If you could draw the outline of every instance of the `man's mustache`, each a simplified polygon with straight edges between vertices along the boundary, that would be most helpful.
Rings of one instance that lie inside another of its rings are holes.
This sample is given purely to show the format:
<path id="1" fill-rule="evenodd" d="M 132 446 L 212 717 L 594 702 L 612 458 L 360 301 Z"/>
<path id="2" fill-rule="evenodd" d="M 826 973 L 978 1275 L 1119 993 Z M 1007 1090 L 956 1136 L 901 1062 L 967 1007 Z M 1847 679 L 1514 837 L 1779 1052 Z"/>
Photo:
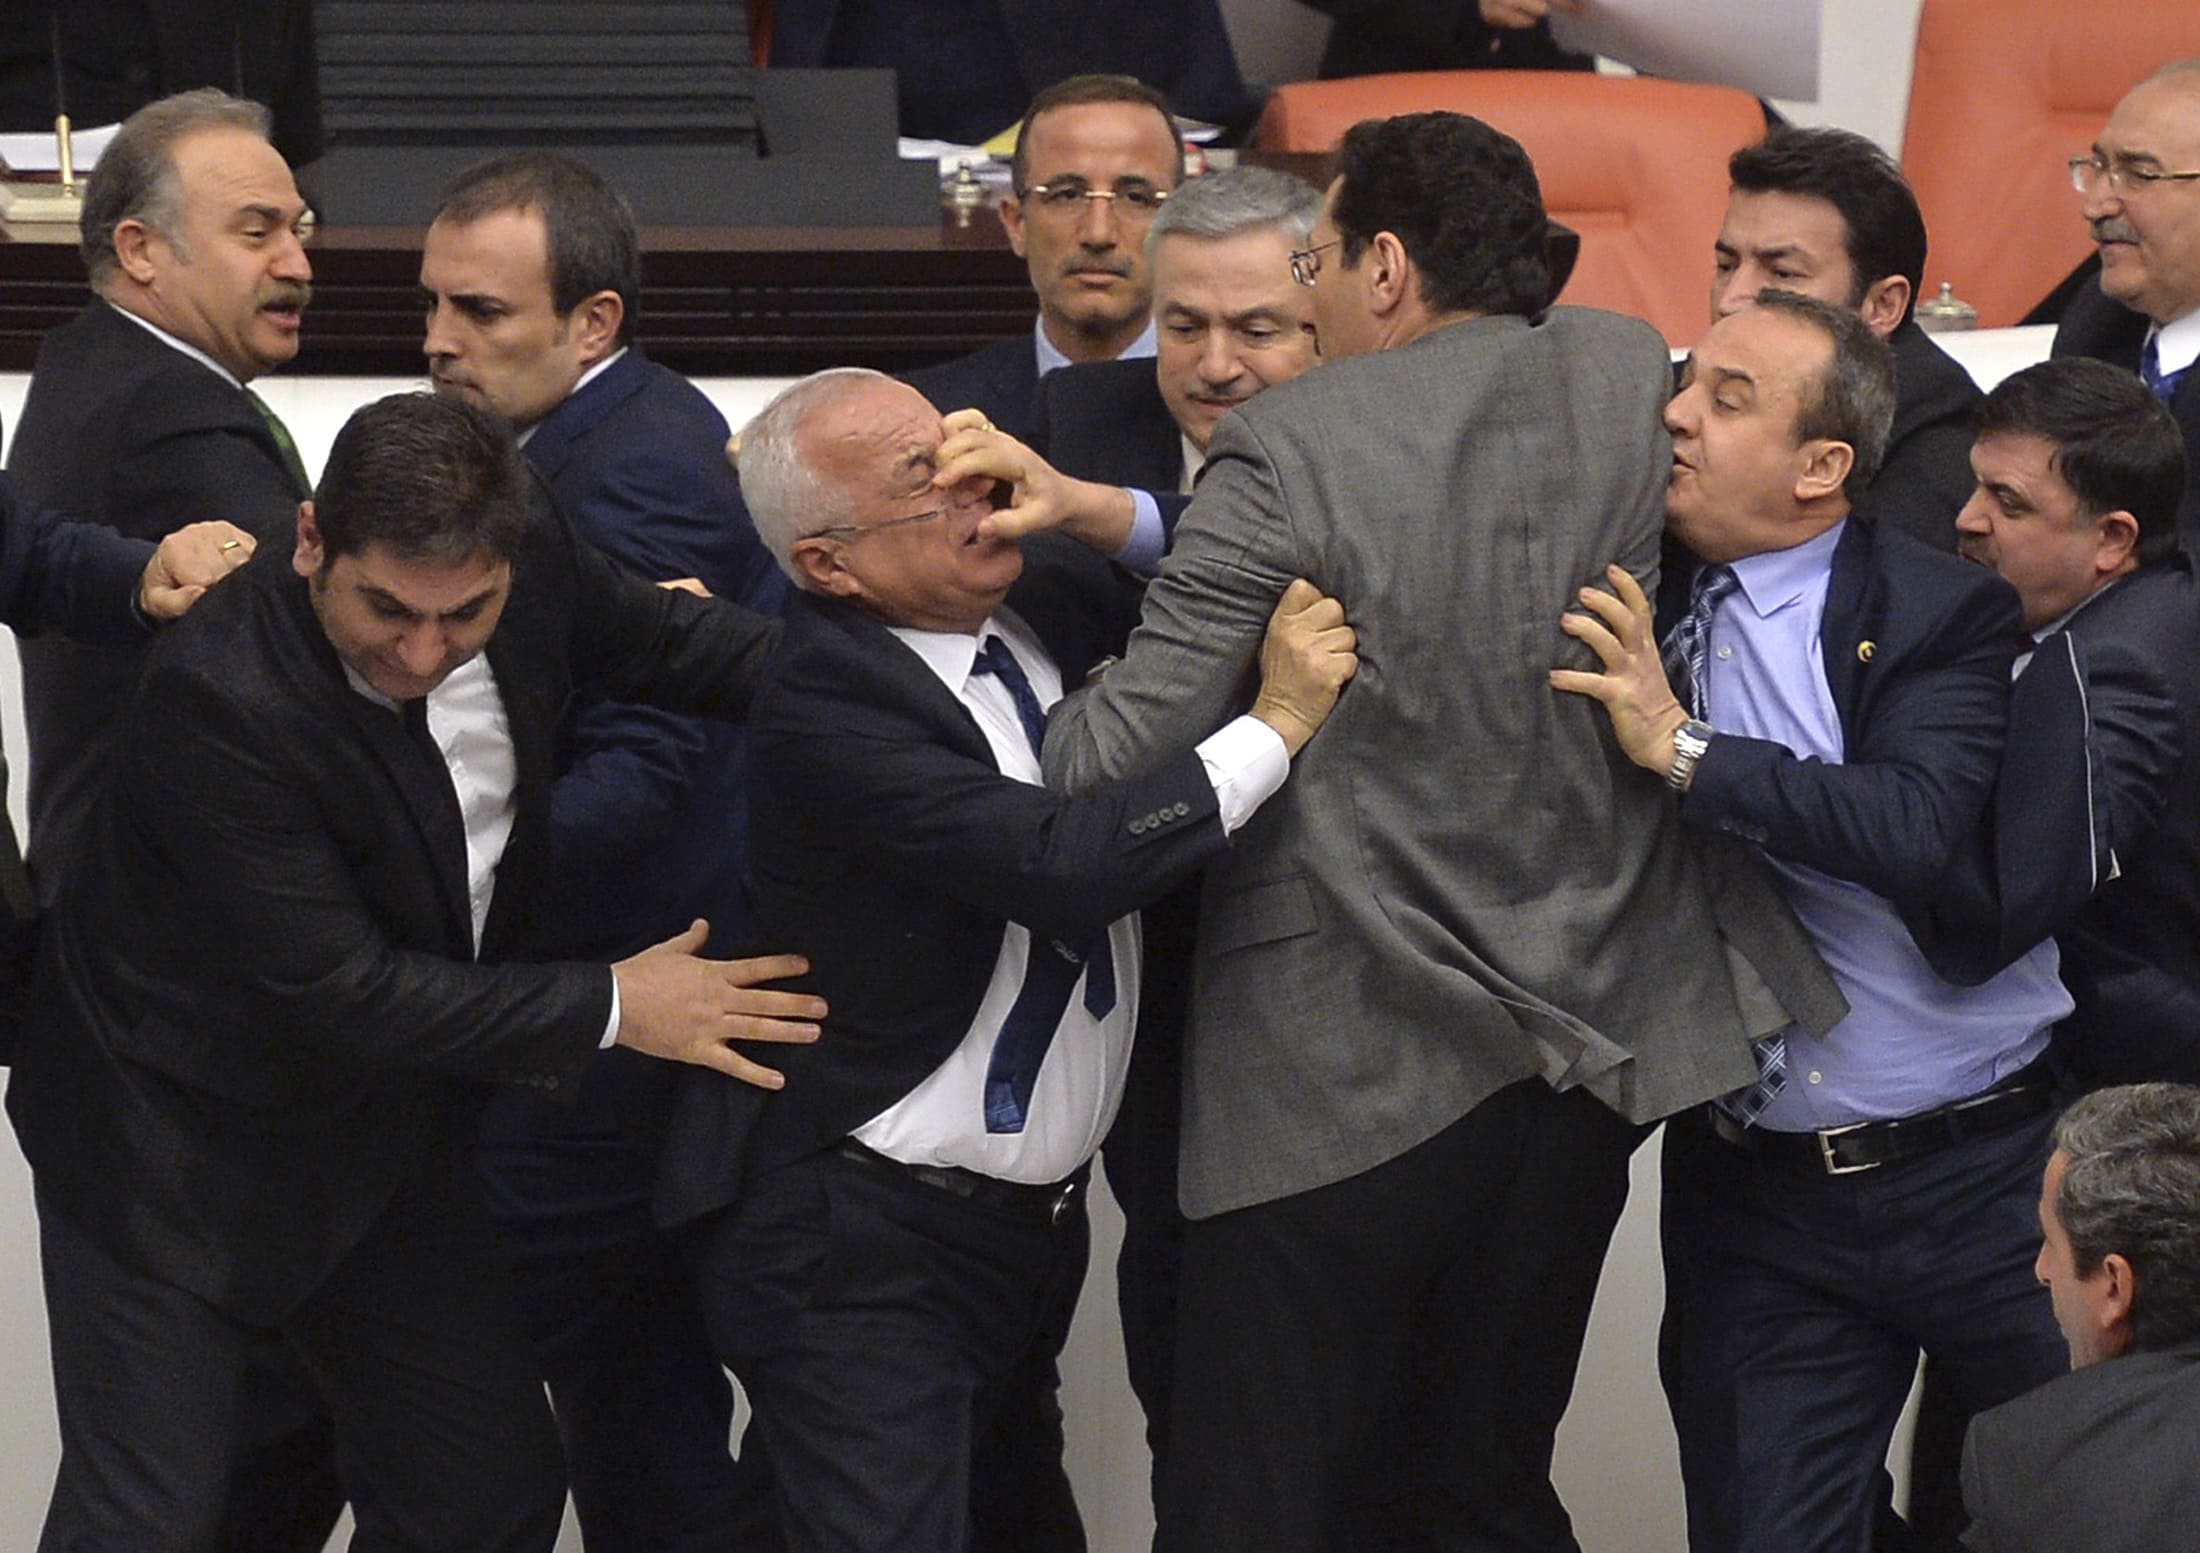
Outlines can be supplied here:
<path id="1" fill-rule="evenodd" d="M 2091 222 L 2093 240 L 2097 243 L 2121 242 L 2136 244 L 2140 236 L 2124 217 L 2103 217 Z"/>

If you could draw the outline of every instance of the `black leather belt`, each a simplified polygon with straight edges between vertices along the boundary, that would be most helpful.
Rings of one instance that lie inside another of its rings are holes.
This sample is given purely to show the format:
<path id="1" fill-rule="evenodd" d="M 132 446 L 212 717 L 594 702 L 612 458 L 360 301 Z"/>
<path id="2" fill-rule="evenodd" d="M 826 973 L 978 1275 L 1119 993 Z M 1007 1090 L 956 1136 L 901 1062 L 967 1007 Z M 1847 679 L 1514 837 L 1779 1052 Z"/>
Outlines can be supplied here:
<path id="1" fill-rule="evenodd" d="M 890 1158 L 849 1137 L 835 1146 L 834 1153 L 875 1173 L 918 1184 L 997 1211 L 1058 1223 L 1075 1203 L 1086 1182 L 1090 1167 L 1082 1166 L 1064 1181 L 1042 1184 L 1014 1182 L 957 1167 L 908 1163 Z"/>
<path id="2" fill-rule="evenodd" d="M 2055 1086 L 2043 1063 L 2035 1063 L 1970 1099 L 1915 1116 L 1798 1133 L 1740 1126 L 1715 1106 L 1708 1108 L 1714 1130 L 1721 1139 L 1791 1168 L 1832 1176 L 1851 1174 L 1926 1155 L 1963 1140 L 1999 1131 L 2046 1112 L 2054 1103 Z"/>

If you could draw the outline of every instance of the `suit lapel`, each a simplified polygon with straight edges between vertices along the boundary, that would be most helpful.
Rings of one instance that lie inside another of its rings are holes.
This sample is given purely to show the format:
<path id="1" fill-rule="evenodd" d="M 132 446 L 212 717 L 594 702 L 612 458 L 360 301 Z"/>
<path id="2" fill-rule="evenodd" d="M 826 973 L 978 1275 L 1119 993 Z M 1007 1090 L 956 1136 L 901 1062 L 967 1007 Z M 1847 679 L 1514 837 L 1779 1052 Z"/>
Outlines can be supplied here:
<path id="1" fill-rule="evenodd" d="M 572 454 L 577 440 L 602 422 L 616 408 L 641 390 L 646 382 L 646 359 L 639 347 L 630 347 L 618 361 L 563 401 L 538 424 L 523 448 L 529 462 L 547 478 L 554 480 Z"/>
<path id="2" fill-rule="evenodd" d="M 1870 662 L 1866 639 L 1871 540 L 1868 521 L 1852 511 L 1833 556 L 1821 626 L 1821 649 L 1830 693 L 1843 723 L 1845 738 L 1854 739 L 1861 680 Z"/>
<path id="3" fill-rule="evenodd" d="M 790 601 L 786 617 L 790 637 L 782 651 L 800 651 L 813 637 L 829 633 L 841 639 L 842 649 L 859 659 L 863 672 L 883 681 L 889 693 L 885 699 L 896 706 L 924 711 L 945 741 L 959 752 L 998 768 L 991 746 L 972 714 L 918 655 L 883 626 L 853 606 L 799 592 Z"/>

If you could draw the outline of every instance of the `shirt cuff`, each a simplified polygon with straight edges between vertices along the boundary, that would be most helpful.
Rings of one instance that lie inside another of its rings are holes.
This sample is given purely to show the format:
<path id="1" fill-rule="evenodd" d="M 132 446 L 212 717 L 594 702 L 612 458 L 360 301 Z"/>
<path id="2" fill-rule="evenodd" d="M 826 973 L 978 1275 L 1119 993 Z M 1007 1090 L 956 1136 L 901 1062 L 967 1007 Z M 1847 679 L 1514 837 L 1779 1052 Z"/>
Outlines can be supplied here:
<path id="1" fill-rule="evenodd" d="M 1116 562 L 1134 574 L 1143 577 L 1151 577 L 1157 572 L 1168 542 L 1157 500 L 1150 491 L 1132 488 L 1128 490 L 1134 505 L 1134 517 L 1129 537 L 1114 556 Z"/>
<path id="2" fill-rule="evenodd" d="M 599 1049 L 609 1049 L 616 1043 L 621 1021 L 621 1002 L 615 974 L 612 979 L 610 1010 L 604 1032 L 599 1042 Z"/>
<path id="3" fill-rule="evenodd" d="M 1265 801 L 1281 788 L 1289 772 L 1289 757 L 1282 737 L 1266 723 L 1249 715 L 1236 718 L 1196 747 L 1218 801 L 1219 817 L 1227 835 L 1241 828 Z"/>

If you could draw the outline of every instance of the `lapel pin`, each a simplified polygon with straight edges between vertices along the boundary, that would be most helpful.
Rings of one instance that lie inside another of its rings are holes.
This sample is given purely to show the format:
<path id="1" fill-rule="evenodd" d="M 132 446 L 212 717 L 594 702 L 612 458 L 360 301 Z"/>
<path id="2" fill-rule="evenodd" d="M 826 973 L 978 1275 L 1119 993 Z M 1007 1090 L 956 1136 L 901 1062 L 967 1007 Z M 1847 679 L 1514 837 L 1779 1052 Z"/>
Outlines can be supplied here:
<path id="1" fill-rule="evenodd" d="M 1869 640 L 1864 640 L 1859 643 L 1856 650 L 1857 659 L 1863 663 L 1870 663 L 1875 651 L 1875 644 Z"/>

